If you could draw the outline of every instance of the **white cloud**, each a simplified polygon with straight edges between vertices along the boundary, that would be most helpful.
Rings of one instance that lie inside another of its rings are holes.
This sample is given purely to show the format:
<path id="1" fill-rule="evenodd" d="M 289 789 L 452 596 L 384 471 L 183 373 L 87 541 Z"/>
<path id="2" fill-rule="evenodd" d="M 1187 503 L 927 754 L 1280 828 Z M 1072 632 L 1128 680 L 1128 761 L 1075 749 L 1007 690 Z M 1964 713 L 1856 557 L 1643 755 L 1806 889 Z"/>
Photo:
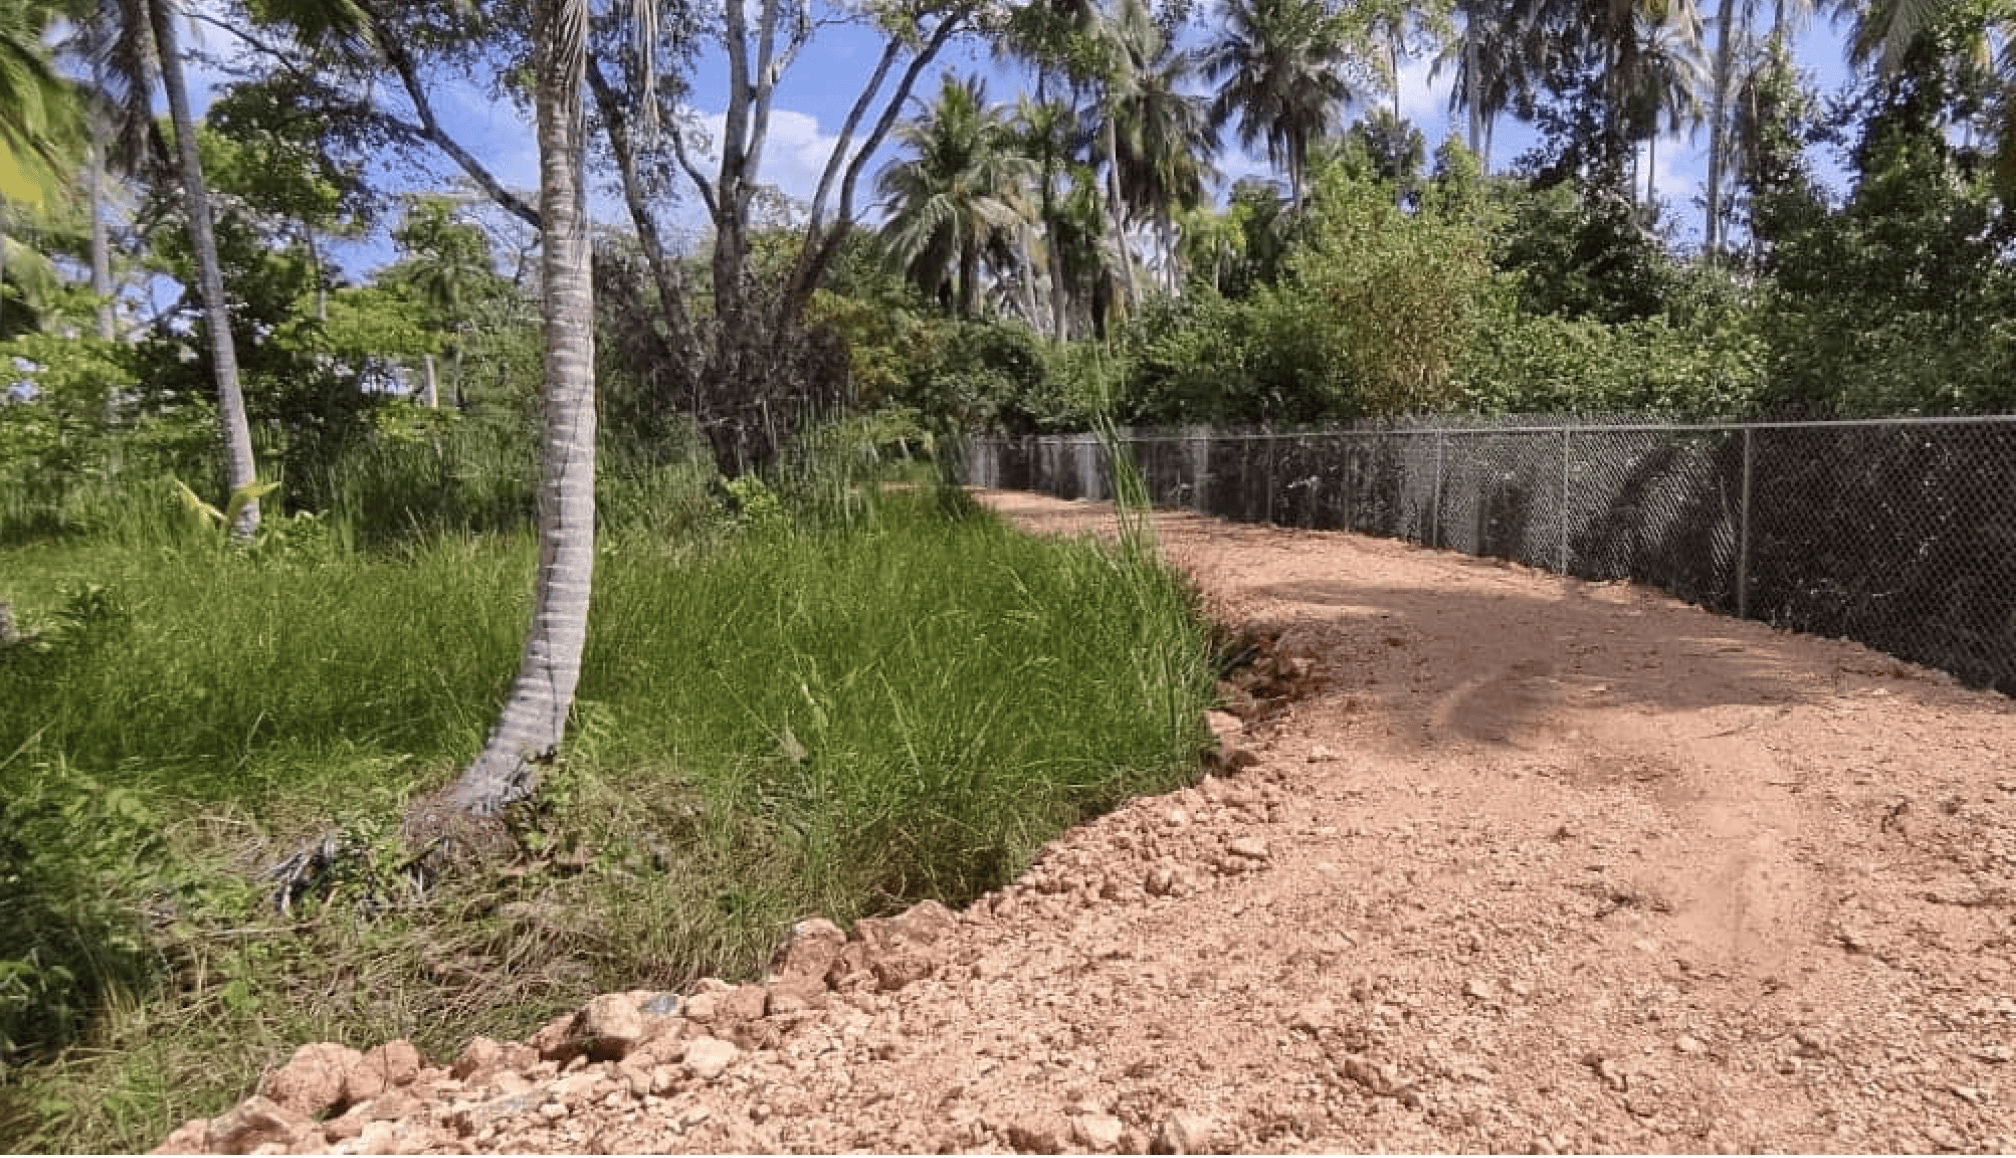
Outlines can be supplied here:
<path id="1" fill-rule="evenodd" d="M 1412 122 L 1423 134 L 1431 151 L 1450 131 L 1448 105 L 1454 75 L 1446 69 L 1442 76 L 1431 78 L 1433 54 L 1424 54 L 1413 59 L 1402 62 L 1399 78 L 1400 107 L 1402 116 Z"/>

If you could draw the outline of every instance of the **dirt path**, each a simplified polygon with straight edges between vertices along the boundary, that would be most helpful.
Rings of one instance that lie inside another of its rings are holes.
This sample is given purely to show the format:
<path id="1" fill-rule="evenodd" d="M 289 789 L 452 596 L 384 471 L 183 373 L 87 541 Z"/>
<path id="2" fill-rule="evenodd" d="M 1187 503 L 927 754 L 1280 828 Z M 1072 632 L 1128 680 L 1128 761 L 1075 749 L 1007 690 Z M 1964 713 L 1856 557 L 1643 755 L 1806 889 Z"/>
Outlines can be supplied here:
<path id="1" fill-rule="evenodd" d="M 1627 584 L 1591 584 L 1378 539 L 1244 526 L 1173 513 L 1157 518 L 1166 552 L 1196 576 L 1224 616 L 1280 634 L 1257 679 L 1297 694 L 1234 738 L 1257 762 L 1169 797 L 1141 800 L 1059 839 L 1023 880 L 956 916 L 930 906 L 868 928 L 843 950 L 832 931 L 806 926 L 773 985 L 715 991 L 685 1005 L 611 997 L 527 1047 L 478 1046 L 451 1072 L 381 1052 L 366 1056 L 399 1088 L 374 1096 L 377 1077 L 332 1100 L 349 1111 L 317 1127 L 297 1116 L 332 1104 L 297 1087 L 358 1057 L 306 1054 L 233 1115 L 184 1128 L 171 1143 L 403 1151 L 855 1150 L 1584 1151 L 2016 1151 L 2016 767 L 2012 705 L 1860 648 L 1719 618 Z M 987 500 L 1037 529 L 1074 532 L 1111 522 L 1103 508 L 998 492 Z"/>

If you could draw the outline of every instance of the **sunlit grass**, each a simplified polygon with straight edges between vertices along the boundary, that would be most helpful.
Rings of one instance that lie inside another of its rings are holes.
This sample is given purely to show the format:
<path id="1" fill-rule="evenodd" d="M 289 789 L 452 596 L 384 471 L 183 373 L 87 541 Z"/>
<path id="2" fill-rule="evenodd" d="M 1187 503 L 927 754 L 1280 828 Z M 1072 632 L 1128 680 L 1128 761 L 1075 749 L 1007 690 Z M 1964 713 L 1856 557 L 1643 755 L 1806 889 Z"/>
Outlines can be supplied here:
<path id="1" fill-rule="evenodd" d="M 739 523 L 715 510 L 702 490 L 662 477 L 603 535 L 588 655 L 566 761 L 551 774 L 538 804 L 515 817 L 531 872 L 471 871 L 420 900 L 401 893 L 395 871 L 400 804 L 446 780 L 474 752 L 510 678 L 526 613 L 532 548 L 524 535 L 436 535 L 370 551 L 333 532 L 248 556 L 210 547 L 88 540 L 0 551 L 0 587 L 49 647 L 0 660 L 0 800 L 15 801 L 0 849 L 47 910 L 35 927 L 6 929 L 4 954 L 37 938 L 76 963 L 72 1022 L 2 1021 L 18 1039 L 0 1094 L 0 1139 L 27 1149 L 146 1149 L 182 1118 L 216 1112 L 303 1039 L 328 1037 L 362 1046 L 401 1034 L 442 1055 L 476 1033 L 519 1034 L 597 990 L 754 973 L 791 920 L 816 912 L 844 921 L 930 895 L 957 903 L 1004 881 L 1061 828 L 1134 795 L 1169 789 L 1193 775 L 1210 680 L 1204 630 L 1185 585 L 1136 551 L 1033 539 L 932 488 L 841 503 L 834 521 Z M 260 869 L 302 837 L 335 829 L 362 855 L 332 897 L 283 918 L 266 907 Z"/>

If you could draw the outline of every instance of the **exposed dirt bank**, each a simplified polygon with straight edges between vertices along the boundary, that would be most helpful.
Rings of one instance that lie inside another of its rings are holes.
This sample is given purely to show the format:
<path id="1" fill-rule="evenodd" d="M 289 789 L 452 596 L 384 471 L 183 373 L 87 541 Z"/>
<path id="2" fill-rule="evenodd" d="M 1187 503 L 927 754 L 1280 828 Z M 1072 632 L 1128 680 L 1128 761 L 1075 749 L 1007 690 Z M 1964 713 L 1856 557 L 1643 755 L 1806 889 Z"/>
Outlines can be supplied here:
<path id="1" fill-rule="evenodd" d="M 171 1147 L 455 1151 L 849 1150 L 2016 1151 L 2016 766 L 2012 704 L 1854 646 L 1722 619 L 1626 584 L 1592 584 L 1349 534 L 1274 530 L 1172 514 L 1157 517 L 1166 552 L 1195 576 L 1222 615 L 1276 637 L 1261 690 L 1297 693 L 1244 726 L 1238 770 L 1168 797 L 1139 800 L 1058 840 L 1023 880 L 956 915 L 929 905 L 844 942 L 823 922 L 803 926 L 774 983 L 677 998 L 607 997 L 526 1047 L 483 1043 L 433 1069 L 401 1050 L 308 1049 L 233 1113 L 177 1131 Z M 994 492 L 986 499 L 1037 530 L 1075 532 L 1111 522 L 1105 508 Z"/>

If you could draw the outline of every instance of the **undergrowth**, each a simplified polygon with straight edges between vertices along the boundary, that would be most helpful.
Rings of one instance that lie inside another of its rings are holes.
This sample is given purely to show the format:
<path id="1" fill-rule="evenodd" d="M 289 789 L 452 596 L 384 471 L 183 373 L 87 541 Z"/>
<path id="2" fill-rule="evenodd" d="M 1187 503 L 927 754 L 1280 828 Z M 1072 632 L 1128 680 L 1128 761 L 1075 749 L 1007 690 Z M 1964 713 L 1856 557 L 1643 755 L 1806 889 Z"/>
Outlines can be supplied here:
<path id="1" fill-rule="evenodd" d="M 523 854 L 413 894 L 398 871 L 402 805 L 446 781 L 475 749 L 509 681 L 526 612 L 533 547 L 525 534 L 438 533 L 387 540 L 347 533 L 339 519 L 263 550 L 236 552 L 190 537 L 104 537 L 6 549 L 0 569 L 25 635 L 0 654 L 0 876 L 0 1144 L 23 1150 L 145 1150 L 184 1118 L 217 1113 L 301 1041 L 411 1039 L 435 1057 L 452 1056 L 472 1034 L 519 1035 L 597 991 L 756 973 L 791 921 L 816 912 L 844 922 L 928 896 L 958 903 L 1005 881 L 1062 828 L 1135 795 L 1167 790 L 1193 776 L 1212 684 L 1206 637 L 1191 591 L 1138 544 L 1114 547 L 1027 538 L 939 487 L 886 495 L 852 480 L 778 501 L 760 490 L 710 500 L 697 478 L 640 468 L 638 489 L 604 528 L 586 666 L 565 760 L 512 819 Z M 283 917 L 265 905 L 264 867 L 302 839 L 332 832 L 353 852 L 331 894 Z"/>

